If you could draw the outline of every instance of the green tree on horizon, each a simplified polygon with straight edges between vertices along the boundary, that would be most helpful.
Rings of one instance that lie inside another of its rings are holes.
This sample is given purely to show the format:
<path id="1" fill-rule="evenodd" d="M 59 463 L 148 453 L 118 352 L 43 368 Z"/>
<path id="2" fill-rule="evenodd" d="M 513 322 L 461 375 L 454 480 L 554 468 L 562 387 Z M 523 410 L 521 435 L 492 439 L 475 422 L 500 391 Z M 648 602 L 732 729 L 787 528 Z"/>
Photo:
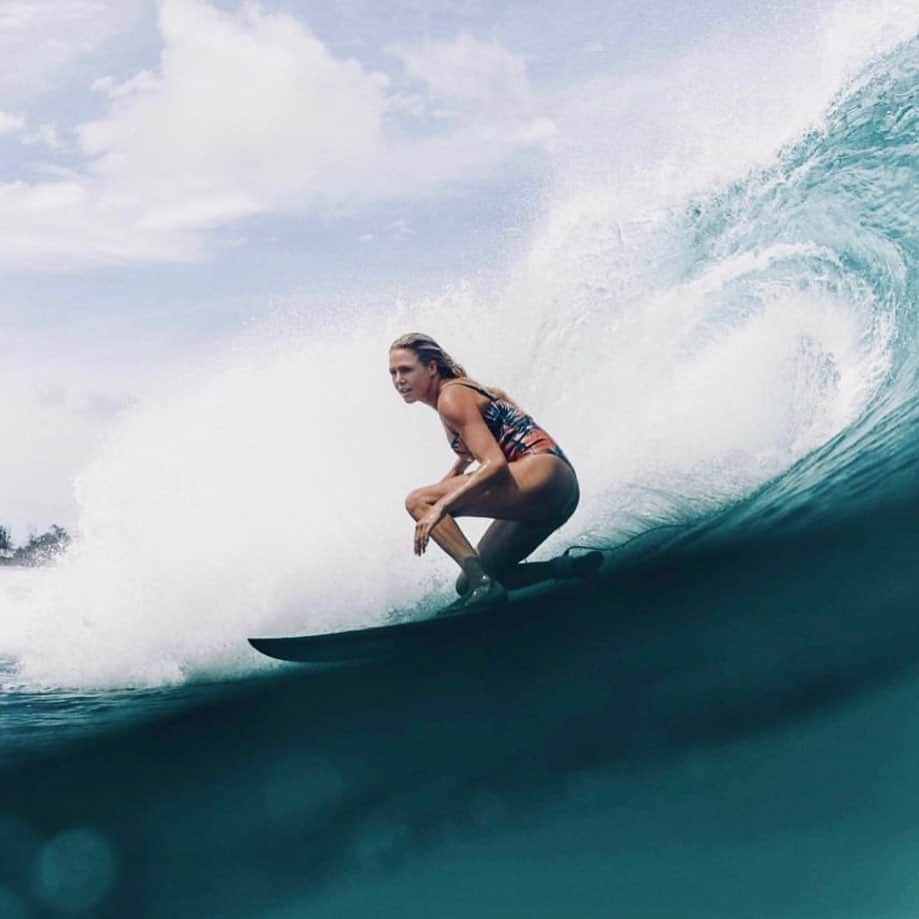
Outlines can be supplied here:
<path id="1" fill-rule="evenodd" d="M 4 557 L 0 560 L 7 564 L 31 566 L 46 564 L 66 550 L 72 541 L 71 537 L 64 528 L 54 523 L 47 532 L 37 535 L 32 535 L 26 545 L 17 547 L 13 544 L 7 528 L 0 525 L 0 552 L 4 552 Z"/>

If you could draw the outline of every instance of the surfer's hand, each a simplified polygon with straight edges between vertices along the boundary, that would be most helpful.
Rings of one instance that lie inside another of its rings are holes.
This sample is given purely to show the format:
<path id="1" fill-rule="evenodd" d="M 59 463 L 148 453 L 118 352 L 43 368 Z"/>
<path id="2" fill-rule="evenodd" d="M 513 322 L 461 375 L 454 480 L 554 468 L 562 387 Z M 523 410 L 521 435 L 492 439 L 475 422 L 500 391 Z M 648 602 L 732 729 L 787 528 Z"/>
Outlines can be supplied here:
<path id="1" fill-rule="evenodd" d="M 414 553 L 419 556 L 423 554 L 427 546 L 430 536 L 432 530 L 441 520 L 445 515 L 443 508 L 434 505 L 425 515 L 416 522 L 414 542 Z"/>

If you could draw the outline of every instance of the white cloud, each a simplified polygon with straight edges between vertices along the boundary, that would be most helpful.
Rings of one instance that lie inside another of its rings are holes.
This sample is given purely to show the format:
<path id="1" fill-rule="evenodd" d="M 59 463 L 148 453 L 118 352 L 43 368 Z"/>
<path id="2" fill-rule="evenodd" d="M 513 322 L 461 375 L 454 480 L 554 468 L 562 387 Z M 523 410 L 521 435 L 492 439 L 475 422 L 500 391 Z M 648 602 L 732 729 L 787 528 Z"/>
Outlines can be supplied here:
<path id="1" fill-rule="evenodd" d="M 410 238 L 414 235 L 414 231 L 408 221 L 402 218 L 392 221 L 389 225 L 389 229 L 392 236 L 397 239 L 402 240 Z"/>
<path id="2" fill-rule="evenodd" d="M 559 132 L 555 122 L 548 118 L 543 117 L 534 119 L 520 125 L 513 136 L 523 145 L 530 146 L 542 145 L 548 149 L 552 147 Z"/>
<path id="3" fill-rule="evenodd" d="M 96 0 L 1 0 L 0 5 L 0 34 L 20 33 L 33 29 L 46 26 L 54 16 L 65 22 L 71 23 L 97 14 L 105 9 L 105 4 Z"/>
<path id="4" fill-rule="evenodd" d="M 161 89 L 161 80 L 152 71 L 142 70 L 131 78 L 121 83 L 117 82 L 113 77 L 109 76 L 98 78 L 91 85 L 91 91 L 105 94 L 109 99 L 119 99 L 136 93 L 151 92 Z"/>
<path id="5" fill-rule="evenodd" d="M 396 47 L 391 50 L 402 62 L 409 77 L 425 85 L 432 97 L 490 109 L 509 105 L 518 106 L 528 104 L 531 94 L 525 59 L 510 52 L 495 42 L 485 42 L 467 34 L 462 34 L 452 41 L 431 41 L 409 47 Z"/>
<path id="6" fill-rule="evenodd" d="M 485 151 L 491 151 L 493 163 L 521 149 L 532 148 L 553 152 L 558 131 L 554 122 L 539 110 L 544 101 L 538 98 L 531 87 L 525 58 L 510 51 L 495 41 L 482 41 L 464 32 L 451 41 L 428 41 L 414 45 L 391 46 L 390 53 L 399 59 L 409 80 L 423 88 L 425 95 L 401 92 L 390 101 L 391 111 L 418 117 L 423 114 L 434 120 L 451 124 L 450 144 L 421 142 L 422 147 L 435 148 L 445 163 L 462 164 L 461 168 L 473 174 L 488 169 L 488 157 L 482 158 Z"/>
<path id="7" fill-rule="evenodd" d="M 22 130 L 25 125 L 25 121 L 22 116 L 0 111 L 0 134 L 12 133 Z"/>
<path id="8" fill-rule="evenodd" d="M 40 124 L 38 128 L 25 134 L 22 139 L 23 144 L 28 145 L 42 145 L 52 150 L 57 149 L 60 145 L 57 129 L 55 125 L 50 123 Z"/>
<path id="9" fill-rule="evenodd" d="M 430 43 L 397 52 L 406 69 L 396 89 L 392 78 L 336 56 L 298 20 L 286 14 L 269 14 L 253 2 L 229 13 L 204 0 L 160 0 L 159 24 L 163 45 L 159 66 L 124 78 L 102 76 L 90 88 L 106 98 L 106 115 L 76 128 L 85 165 L 76 178 L 33 185 L 13 183 L 0 187 L 0 260 L 44 269 L 60 261 L 195 258 L 204 250 L 202 232 L 248 216 L 266 213 L 349 213 L 381 202 L 442 193 L 458 180 L 485 178 L 521 149 L 551 149 L 555 125 L 536 111 L 523 60 L 497 44 L 462 35 L 452 42 Z M 434 124 L 425 97 L 452 106 L 447 123 Z M 47 125 L 32 137 L 53 148 L 57 130 Z M 398 121 L 407 115 L 418 120 L 410 135 Z"/>
<path id="10" fill-rule="evenodd" d="M 0 60 L 4 61 L 0 73 L 0 97 L 25 99 L 47 91 L 66 68 L 90 54 L 106 41 L 126 27 L 149 5 L 149 0 L 0 0 Z"/>
<path id="11" fill-rule="evenodd" d="M 124 262 L 138 260 L 167 261 L 191 261 L 201 257 L 202 247 L 196 238 L 181 233 L 163 234 L 137 226 L 130 213 L 107 207 L 96 188 L 79 177 L 31 184 L 20 182 L 0 183 L 0 262 L 18 268 L 38 270 L 66 269 L 81 264 Z"/>
<path id="12" fill-rule="evenodd" d="M 405 114 L 416 117 L 424 115 L 426 111 L 426 103 L 424 98 L 421 94 L 415 93 L 393 93 L 387 97 L 385 107 L 386 114 Z"/>
<path id="13" fill-rule="evenodd" d="M 304 206 L 338 195 L 370 166 L 382 145 L 383 90 L 357 62 L 338 60 L 296 20 L 286 15 L 269 16 L 253 5 L 228 15 L 199 0 L 163 0 L 159 21 L 165 44 L 158 76 L 142 75 L 125 84 L 96 83 L 113 97 L 109 118 L 81 126 L 79 133 L 84 152 L 94 159 L 91 168 L 113 200 L 134 199 L 144 210 L 144 226 L 208 226 L 297 202 Z"/>

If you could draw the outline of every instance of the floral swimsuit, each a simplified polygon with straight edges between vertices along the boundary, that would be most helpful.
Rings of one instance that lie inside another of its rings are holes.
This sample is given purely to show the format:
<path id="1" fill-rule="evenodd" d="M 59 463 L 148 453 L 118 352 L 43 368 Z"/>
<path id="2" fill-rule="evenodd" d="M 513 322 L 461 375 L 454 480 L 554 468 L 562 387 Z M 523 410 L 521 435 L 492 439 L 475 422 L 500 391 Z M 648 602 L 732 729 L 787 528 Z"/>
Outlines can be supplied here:
<path id="1" fill-rule="evenodd" d="M 571 466 L 570 461 L 556 442 L 547 432 L 538 426 L 530 415 L 526 414 L 506 400 L 495 396 L 476 384 L 457 381 L 458 384 L 474 390 L 488 399 L 489 403 L 483 411 L 483 420 L 499 445 L 508 462 L 513 462 L 525 455 L 547 453 L 558 457 Z M 458 435 L 454 433 L 449 445 L 461 457 L 475 459 Z"/>

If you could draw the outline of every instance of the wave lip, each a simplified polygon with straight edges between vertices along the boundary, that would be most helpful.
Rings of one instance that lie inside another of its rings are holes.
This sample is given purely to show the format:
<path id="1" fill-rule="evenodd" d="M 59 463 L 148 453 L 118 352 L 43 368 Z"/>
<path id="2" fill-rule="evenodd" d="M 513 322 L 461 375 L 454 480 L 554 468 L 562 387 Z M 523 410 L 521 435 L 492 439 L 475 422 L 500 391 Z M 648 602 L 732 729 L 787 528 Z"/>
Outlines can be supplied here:
<path id="1" fill-rule="evenodd" d="M 902 475 L 914 466 L 919 448 L 916 434 L 919 301 L 919 115 L 915 88 L 919 83 L 919 38 L 913 38 L 873 62 L 833 104 L 822 126 L 782 152 L 774 166 L 755 173 L 715 195 L 694 203 L 684 219 L 696 255 L 689 270 L 773 251 L 785 254 L 745 277 L 746 287 L 726 293 L 739 311 L 760 309 L 763 300 L 750 296 L 750 286 L 781 288 L 809 314 L 798 323 L 798 361 L 789 368 L 792 386 L 805 389 L 790 400 L 800 416 L 818 421 L 809 449 L 788 451 L 796 461 L 757 492 L 741 514 L 746 525 L 766 517 L 797 515 L 809 504 L 808 514 L 842 512 L 850 500 L 877 500 L 903 486 Z M 822 308 L 850 326 L 845 348 L 838 335 L 822 334 L 813 326 Z M 795 320 L 789 316 L 782 327 L 792 330 Z M 774 400 L 774 390 L 762 395 Z"/>

